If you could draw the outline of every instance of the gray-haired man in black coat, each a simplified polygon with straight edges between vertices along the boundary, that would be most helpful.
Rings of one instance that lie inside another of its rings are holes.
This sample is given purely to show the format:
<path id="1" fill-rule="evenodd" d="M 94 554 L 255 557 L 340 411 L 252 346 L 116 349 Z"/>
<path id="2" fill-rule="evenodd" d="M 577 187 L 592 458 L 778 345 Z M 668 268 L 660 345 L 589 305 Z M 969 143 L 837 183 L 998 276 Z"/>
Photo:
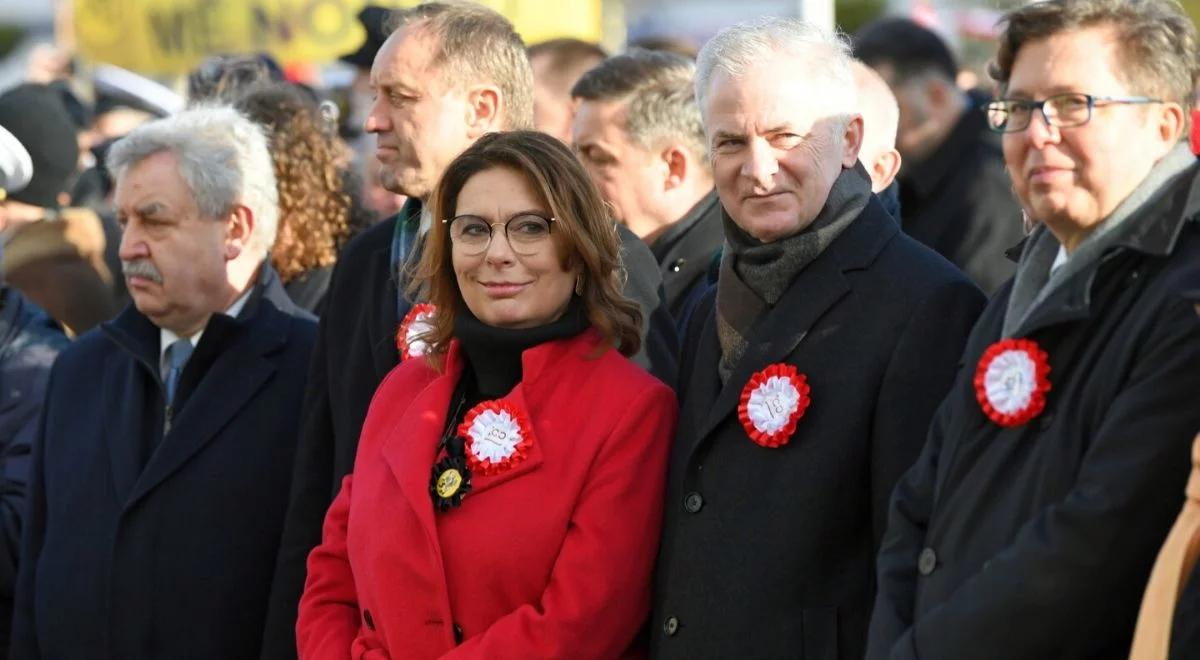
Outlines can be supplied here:
<path id="1" fill-rule="evenodd" d="M 664 530 L 654 598 L 651 652 L 657 658 L 861 658 L 874 591 L 873 565 L 893 484 L 919 453 L 932 413 L 952 382 L 960 349 L 985 299 L 976 287 L 942 257 L 903 234 L 872 193 L 870 178 L 857 160 L 863 130 L 845 41 L 800 20 L 772 19 L 726 29 L 705 46 L 699 57 L 696 87 L 710 148 L 716 185 L 723 207 L 726 245 L 717 286 L 693 314 L 682 355 L 680 422 L 671 461 Z"/>

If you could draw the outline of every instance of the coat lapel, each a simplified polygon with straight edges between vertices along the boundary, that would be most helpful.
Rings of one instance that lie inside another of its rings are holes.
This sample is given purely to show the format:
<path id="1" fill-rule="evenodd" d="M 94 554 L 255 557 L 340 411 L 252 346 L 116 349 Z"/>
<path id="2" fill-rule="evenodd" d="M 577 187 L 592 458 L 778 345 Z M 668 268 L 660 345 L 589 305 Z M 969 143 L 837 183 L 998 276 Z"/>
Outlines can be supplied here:
<path id="1" fill-rule="evenodd" d="M 160 440 L 163 420 L 162 384 L 156 366 L 159 344 L 159 330 L 130 303 L 115 319 L 100 325 L 101 331 L 124 352 L 110 354 L 102 378 L 105 416 L 103 432 L 109 457 L 116 497 L 123 503 L 134 487 L 143 466 L 143 453 L 149 445 L 149 435 Z"/>
<path id="2" fill-rule="evenodd" d="M 226 317 L 215 319 L 232 328 L 215 328 L 210 325 L 196 350 L 199 355 L 207 340 L 228 341 L 229 345 L 220 347 L 219 354 L 200 380 L 195 390 L 173 420 L 170 432 L 162 440 L 138 479 L 126 505 L 130 506 L 174 473 L 218 434 L 254 397 L 276 371 L 276 366 L 270 355 L 285 347 L 287 340 L 287 327 L 290 317 L 270 304 L 263 304 L 254 318 L 242 325 Z"/>
<path id="3" fill-rule="evenodd" d="M 525 474 L 532 472 L 541 466 L 543 459 L 541 447 L 542 439 L 538 437 L 533 425 L 535 414 L 529 407 L 529 403 L 525 395 L 525 387 L 520 383 L 507 395 L 499 399 L 510 404 L 523 413 L 529 422 L 530 430 L 533 436 L 531 445 L 524 460 L 499 474 L 491 476 L 473 475 L 472 480 L 472 489 L 467 496 L 468 500 L 475 497 L 492 488 Z"/>
<path id="4" fill-rule="evenodd" d="M 868 266 L 899 229 L 873 196 L 866 209 L 823 253 L 798 275 L 786 293 L 751 331 L 746 351 L 704 416 L 704 421 L 693 438 L 692 452 L 730 415 L 736 413 L 742 390 L 754 373 L 773 363 L 786 361 L 797 349 L 810 330 L 836 304 L 851 291 L 852 287 L 844 273 Z M 715 350 L 716 358 L 710 363 L 715 366 L 721 351 L 716 345 L 715 305 L 714 312 L 707 321 L 700 350 Z M 708 377 L 698 373 L 693 375 L 693 380 L 704 384 Z"/>
<path id="5" fill-rule="evenodd" d="M 754 373 L 775 362 L 783 361 L 794 352 L 809 330 L 823 314 L 849 292 L 849 285 L 840 271 L 840 265 L 835 259 L 819 259 L 811 264 L 779 301 L 751 331 L 746 351 L 719 392 L 695 438 L 698 443 L 714 431 L 724 418 L 734 412 L 740 400 L 742 390 Z M 716 334 L 713 322 L 713 342 Z"/>
<path id="6" fill-rule="evenodd" d="M 119 502 L 125 502 L 135 483 L 142 466 L 142 441 L 147 433 L 157 433 L 159 429 L 135 428 L 138 424 L 145 424 L 145 414 L 130 415 L 129 411 L 135 409 L 146 410 L 127 398 L 132 394 L 147 391 L 137 384 L 140 379 L 136 371 L 143 368 L 139 363 L 118 359 L 120 354 L 109 355 L 103 376 L 101 392 L 103 393 L 105 422 L 103 426 L 116 496 Z M 148 405 L 158 405 L 156 400 Z"/>
<path id="7" fill-rule="evenodd" d="M 429 483 L 438 450 L 438 444 L 445 425 L 450 401 L 462 371 L 457 345 L 453 345 L 447 357 L 444 370 L 414 397 L 405 412 L 396 418 L 404 427 L 403 432 L 396 428 L 385 430 L 387 437 L 381 451 L 384 458 L 425 532 L 431 547 L 439 547 L 433 505 L 429 492 Z"/>

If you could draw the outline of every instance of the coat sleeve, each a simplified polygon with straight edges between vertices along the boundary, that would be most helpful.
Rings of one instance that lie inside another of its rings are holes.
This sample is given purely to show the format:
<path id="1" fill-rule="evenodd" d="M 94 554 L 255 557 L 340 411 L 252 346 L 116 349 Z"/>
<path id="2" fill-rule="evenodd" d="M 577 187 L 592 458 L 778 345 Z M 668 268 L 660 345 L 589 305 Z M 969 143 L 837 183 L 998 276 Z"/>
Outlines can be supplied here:
<path id="1" fill-rule="evenodd" d="M 934 499 L 937 469 L 947 417 L 952 406 L 944 403 L 936 415 L 927 440 L 916 462 L 899 481 L 890 502 L 887 530 L 882 540 L 877 563 L 877 592 L 870 624 L 866 658 L 885 658 L 895 641 L 912 625 L 917 573 L 916 568 L 920 551 L 923 547 Z"/>
<path id="2" fill-rule="evenodd" d="M 660 531 L 668 451 L 677 416 L 675 396 L 665 387 L 655 387 L 626 410 L 598 453 L 574 511 L 567 532 L 544 593 L 538 603 L 524 605 L 497 620 L 485 631 L 472 637 L 442 657 L 448 660 L 483 659 L 491 660 L 545 658 L 618 658 L 632 643 L 649 614 L 651 577 Z"/>
<path id="3" fill-rule="evenodd" d="M 632 360 L 669 386 L 674 387 L 677 379 L 679 340 L 673 320 L 666 305 L 661 273 L 653 255 L 643 241 L 624 226 L 617 224 L 617 230 L 621 245 L 621 258 L 625 273 L 624 295 L 637 303 L 642 313 L 641 335 L 642 346 Z"/>
<path id="4" fill-rule="evenodd" d="M 54 413 L 52 405 L 58 367 L 52 369 L 46 389 L 47 396 L 32 445 L 32 456 L 21 536 L 19 559 L 17 565 L 16 589 L 13 599 L 13 616 L 9 657 L 16 659 L 40 658 L 41 654 L 36 632 L 35 601 L 37 566 L 45 537 L 47 511 L 45 491 L 46 422 Z"/>
<path id="5" fill-rule="evenodd" d="M 334 488 L 334 453 L 335 435 L 328 383 L 329 364 L 326 348 L 329 334 L 328 319 L 323 318 L 319 325 L 317 340 L 314 347 L 303 407 L 306 414 L 295 456 L 288 505 L 269 599 L 260 660 L 293 660 L 297 657 L 295 643 L 297 605 L 304 587 L 306 561 L 310 551 L 321 542 L 322 521 L 329 506 Z"/>
<path id="6" fill-rule="evenodd" d="M 348 557 L 347 532 L 353 475 L 344 478 L 341 491 L 331 506 L 325 519 L 322 540 L 308 558 L 308 575 L 299 605 L 298 619 L 295 627 L 296 641 L 299 656 L 305 660 L 345 660 L 351 657 L 351 646 L 359 631 L 359 613 L 357 590 Z"/>
<path id="7" fill-rule="evenodd" d="M 897 342 L 884 376 L 876 406 L 872 433 L 871 480 L 872 522 L 874 547 L 879 548 L 887 523 L 888 506 L 894 488 L 901 475 L 914 463 L 924 444 L 936 409 L 952 388 L 967 339 L 986 302 L 980 291 L 964 279 L 938 287 L 917 306 Z"/>
<path id="8" fill-rule="evenodd" d="M 952 595 L 928 611 L 897 638 L 889 657 L 938 659 L 961 657 L 962 649 L 976 649 L 978 658 L 1051 657 L 1061 654 L 1067 630 L 1080 658 L 1101 655 L 1115 632 L 1131 628 L 1150 568 L 1177 511 L 1188 469 L 1191 443 L 1200 422 L 1194 399 L 1200 385 L 1200 321 L 1191 303 L 1178 300 L 1166 307 L 1135 358 L 1119 392 L 1101 414 L 1071 490 L 1059 503 L 1046 507 L 1023 526 L 1007 547 L 993 555 L 975 575 L 968 577 Z"/>

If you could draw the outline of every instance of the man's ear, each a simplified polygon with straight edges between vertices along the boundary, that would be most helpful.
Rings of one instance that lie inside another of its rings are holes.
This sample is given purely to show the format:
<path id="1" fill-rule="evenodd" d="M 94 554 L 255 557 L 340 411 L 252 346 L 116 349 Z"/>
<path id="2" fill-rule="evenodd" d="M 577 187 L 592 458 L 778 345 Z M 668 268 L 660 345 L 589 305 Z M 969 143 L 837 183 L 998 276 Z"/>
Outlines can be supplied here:
<path id="1" fill-rule="evenodd" d="M 501 130 L 499 118 L 503 96 L 498 87 L 491 85 L 477 85 L 467 90 L 466 97 L 466 124 L 468 137 L 473 140 L 478 138 L 489 132 Z"/>
<path id="2" fill-rule="evenodd" d="M 251 248 L 256 221 L 253 211 L 246 206 L 238 203 L 226 217 L 227 229 L 225 240 L 225 257 L 227 261 L 232 261 Z"/>
<path id="3" fill-rule="evenodd" d="M 894 148 L 878 155 L 873 163 L 869 164 L 870 172 L 873 183 L 873 192 L 878 193 L 884 190 L 891 185 L 900 170 L 902 158 L 898 151 Z"/>
<path id="4" fill-rule="evenodd" d="M 843 142 L 842 165 L 845 169 L 852 168 L 858 160 L 858 155 L 862 147 L 863 135 L 863 120 L 861 114 L 853 114 L 847 122 L 844 130 L 842 134 Z"/>
<path id="5" fill-rule="evenodd" d="M 685 149 L 677 144 L 670 144 L 661 150 L 660 157 L 664 165 L 665 178 L 663 184 L 663 190 L 669 190 L 676 189 L 683 185 L 687 178 L 693 165 Z"/>
<path id="6" fill-rule="evenodd" d="M 1178 103 L 1162 103 L 1150 106 L 1157 111 L 1155 118 L 1160 136 L 1167 152 L 1174 147 L 1179 141 L 1185 137 L 1184 132 L 1186 124 L 1184 110 Z"/>

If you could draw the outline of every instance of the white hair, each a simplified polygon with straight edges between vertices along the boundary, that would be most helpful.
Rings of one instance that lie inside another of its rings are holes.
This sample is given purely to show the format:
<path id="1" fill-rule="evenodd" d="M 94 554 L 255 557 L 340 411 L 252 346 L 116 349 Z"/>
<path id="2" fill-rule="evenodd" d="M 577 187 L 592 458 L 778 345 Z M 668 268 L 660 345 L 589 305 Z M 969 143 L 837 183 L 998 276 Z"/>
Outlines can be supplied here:
<path id="1" fill-rule="evenodd" d="M 707 98 L 713 73 L 718 69 L 736 79 L 763 62 L 769 62 L 782 55 L 794 58 L 796 65 L 796 78 L 789 80 L 781 80 L 780 84 L 796 84 L 811 89 L 811 100 L 833 115 L 851 115 L 857 113 L 857 97 L 851 69 L 851 46 L 844 34 L 827 30 L 817 25 L 793 18 L 764 17 L 725 28 L 706 43 L 698 53 L 695 86 L 696 98 L 702 114 L 707 117 Z"/>
<path id="2" fill-rule="evenodd" d="M 223 218 L 238 202 L 249 208 L 255 219 L 251 247 L 266 256 L 274 244 L 278 221 L 278 191 L 267 140 L 261 128 L 232 107 L 215 105 L 199 105 L 173 115 L 140 126 L 112 146 L 107 161 L 109 169 L 117 179 L 131 166 L 157 153 L 170 152 L 177 160 L 181 177 L 189 187 L 201 214 L 210 218 Z"/>

